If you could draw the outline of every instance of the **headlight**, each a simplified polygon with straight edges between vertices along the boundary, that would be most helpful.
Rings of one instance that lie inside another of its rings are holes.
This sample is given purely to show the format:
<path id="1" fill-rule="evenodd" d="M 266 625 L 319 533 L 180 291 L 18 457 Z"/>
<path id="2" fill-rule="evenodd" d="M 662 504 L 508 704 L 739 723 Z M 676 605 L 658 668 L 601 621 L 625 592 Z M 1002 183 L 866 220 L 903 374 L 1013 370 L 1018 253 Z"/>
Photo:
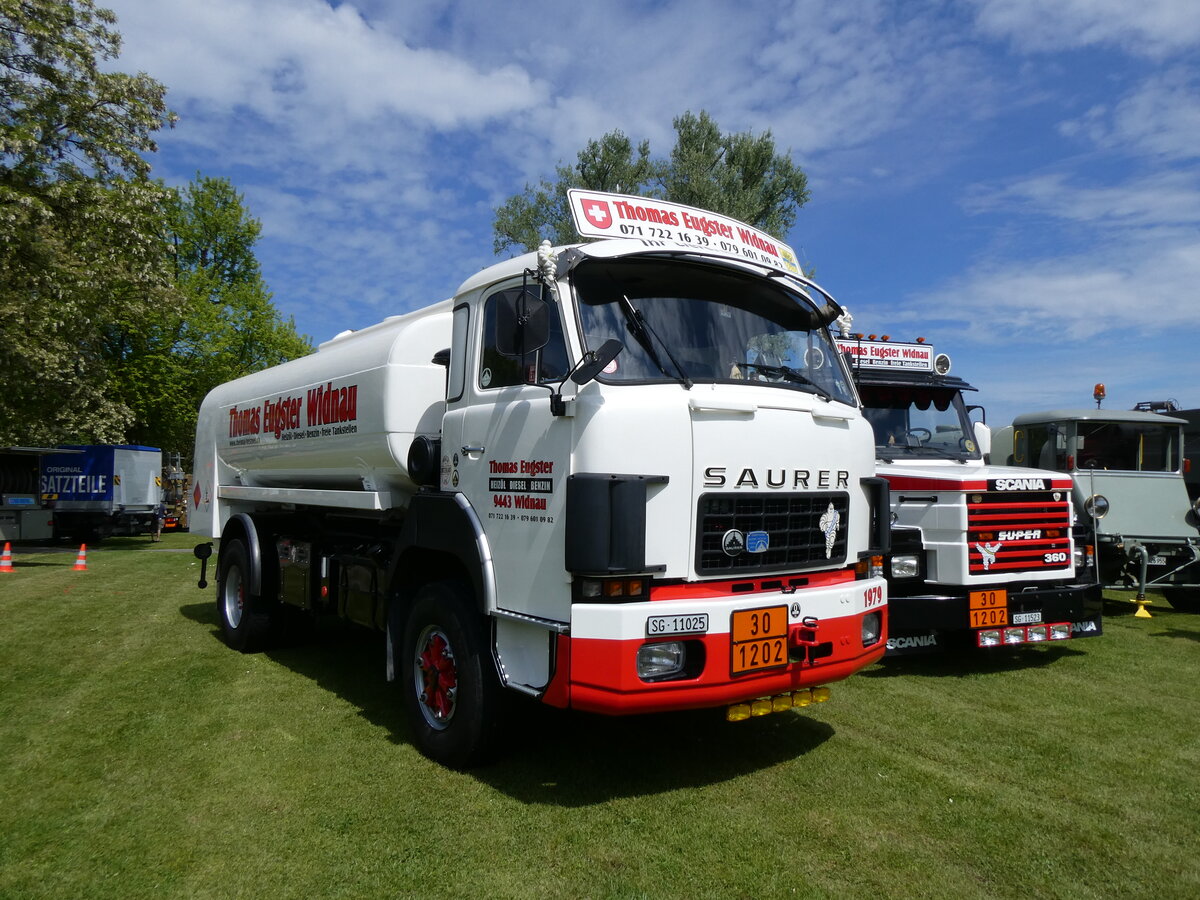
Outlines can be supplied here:
<path id="1" fill-rule="evenodd" d="M 897 578 L 909 578 L 916 577 L 919 573 L 920 568 L 919 564 L 919 560 L 916 555 L 906 554 L 891 557 L 890 568 L 892 577 Z"/>
<path id="2" fill-rule="evenodd" d="M 864 616 L 862 623 L 862 642 L 864 647 L 869 646 L 879 641 L 881 636 L 881 615 L 877 612 L 873 612 Z"/>
<path id="3" fill-rule="evenodd" d="M 681 640 L 644 645 L 638 649 L 636 658 L 637 674 L 641 680 L 657 680 L 677 674 L 683 671 L 686 658 L 685 644 Z"/>
<path id="4" fill-rule="evenodd" d="M 1108 513 L 1110 506 L 1109 501 L 1102 495 L 1093 495 L 1086 500 L 1084 504 L 1084 508 L 1088 515 L 1096 519 L 1102 518 Z"/>

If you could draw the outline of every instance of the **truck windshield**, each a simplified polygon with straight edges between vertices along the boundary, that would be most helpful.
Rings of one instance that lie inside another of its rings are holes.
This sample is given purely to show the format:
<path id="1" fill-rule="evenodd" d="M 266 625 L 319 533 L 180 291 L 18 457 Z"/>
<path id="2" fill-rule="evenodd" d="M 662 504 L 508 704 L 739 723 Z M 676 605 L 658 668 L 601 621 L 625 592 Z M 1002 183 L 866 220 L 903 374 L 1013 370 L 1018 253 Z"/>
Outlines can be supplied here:
<path id="1" fill-rule="evenodd" d="M 959 392 L 953 389 L 865 385 L 860 385 L 865 417 L 872 425 L 875 434 L 877 459 L 894 459 L 901 457 L 934 457 L 954 459 L 980 459 L 980 451 L 974 440 L 974 433 Z"/>
<path id="2" fill-rule="evenodd" d="M 1179 467 L 1180 428 L 1169 424 L 1108 422 L 1079 422 L 1076 427 L 1074 463 L 1077 469 L 1101 469 L 1146 472 L 1175 472 Z"/>
<path id="3" fill-rule="evenodd" d="M 620 339 L 626 348 L 597 379 L 605 383 L 638 383 L 676 381 L 686 384 L 710 382 L 749 383 L 802 391 L 850 405 L 857 403 L 847 373 L 810 301 L 781 281 L 690 261 L 651 259 L 585 260 L 571 274 L 586 348 L 594 350 L 610 338 Z"/>
<path id="4" fill-rule="evenodd" d="M 1014 464 L 1062 471 L 1081 470 L 1104 470 L 1146 472 L 1177 472 L 1180 466 L 1181 429 L 1168 423 L 1079 420 L 1028 424 L 1014 431 Z"/>

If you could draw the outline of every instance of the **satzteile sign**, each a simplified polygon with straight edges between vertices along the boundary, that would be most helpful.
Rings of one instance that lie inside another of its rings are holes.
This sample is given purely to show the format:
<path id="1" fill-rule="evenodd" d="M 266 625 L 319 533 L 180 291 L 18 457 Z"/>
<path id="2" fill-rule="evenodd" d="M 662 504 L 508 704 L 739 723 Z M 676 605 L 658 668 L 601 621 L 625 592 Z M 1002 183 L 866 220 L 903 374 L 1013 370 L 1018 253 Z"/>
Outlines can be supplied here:
<path id="1" fill-rule="evenodd" d="M 934 354 L 932 344 L 883 341 L 863 341 L 851 339 L 837 338 L 836 343 L 839 351 L 850 356 L 856 366 L 863 368 L 891 369 L 895 368 L 934 372 Z"/>
<path id="2" fill-rule="evenodd" d="M 714 252 L 799 275 L 800 269 L 792 248 L 768 234 L 742 222 L 714 213 L 678 204 L 648 198 L 570 188 L 568 196 L 576 229 L 582 237 L 609 238 L 631 238 L 672 244 L 706 252 Z"/>

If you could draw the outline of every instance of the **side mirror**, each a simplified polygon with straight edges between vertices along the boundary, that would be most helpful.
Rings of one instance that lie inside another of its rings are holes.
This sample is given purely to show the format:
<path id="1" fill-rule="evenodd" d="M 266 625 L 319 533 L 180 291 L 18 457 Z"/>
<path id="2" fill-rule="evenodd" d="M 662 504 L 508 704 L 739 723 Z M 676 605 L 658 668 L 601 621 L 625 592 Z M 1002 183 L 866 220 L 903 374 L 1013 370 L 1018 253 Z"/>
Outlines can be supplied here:
<path id="1" fill-rule="evenodd" d="M 990 429 L 987 425 L 982 422 L 973 422 L 973 429 L 976 443 L 979 448 L 981 455 L 986 458 L 990 455 L 992 443 L 992 437 Z"/>
<path id="2" fill-rule="evenodd" d="M 570 376 L 570 380 L 576 384 L 581 386 L 593 380 L 624 349 L 624 345 L 618 339 L 609 339 L 597 350 L 589 354 Z"/>
<path id="3" fill-rule="evenodd" d="M 529 290 L 524 289 L 516 293 L 504 296 L 496 310 L 496 348 L 503 356 L 517 358 L 541 349 L 549 342 L 550 314 L 549 304 Z"/>

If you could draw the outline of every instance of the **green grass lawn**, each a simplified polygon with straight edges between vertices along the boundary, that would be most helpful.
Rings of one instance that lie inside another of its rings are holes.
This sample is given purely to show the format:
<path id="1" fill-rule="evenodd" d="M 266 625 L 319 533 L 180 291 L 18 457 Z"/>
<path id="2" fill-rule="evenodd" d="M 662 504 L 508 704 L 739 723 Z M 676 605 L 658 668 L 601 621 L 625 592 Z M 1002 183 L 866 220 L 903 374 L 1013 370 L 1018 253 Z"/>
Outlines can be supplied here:
<path id="1" fill-rule="evenodd" d="M 1028 650 L 888 661 L 835 686 L 830 703 L 730 726 L 713 712 L 616 719 L 531 709 L 507 759 L 467 775 L 437 767 L 412 749 L 393 688 L 384 682 L 381 638 L 338 626 L 303 644 L 252 656 L 229 651 L 218 637 L 212 589 L 196 590 L 198 564 L 186 551 L 196 540 L 185 533 L 153 545 L 146 539 L 115 539 L 89 551 L 87 572 L 74 572 L 75 547 L 59 553 L 15 552 L 15 571 L 0 583 L 0 897 L 831 897 L 1200 897 L 1200 616 L 1177 613 L 1155 595 L 1151 619 L 1134 618 L 1129 603 L 1109 603 L 1104 636 Z"/>

